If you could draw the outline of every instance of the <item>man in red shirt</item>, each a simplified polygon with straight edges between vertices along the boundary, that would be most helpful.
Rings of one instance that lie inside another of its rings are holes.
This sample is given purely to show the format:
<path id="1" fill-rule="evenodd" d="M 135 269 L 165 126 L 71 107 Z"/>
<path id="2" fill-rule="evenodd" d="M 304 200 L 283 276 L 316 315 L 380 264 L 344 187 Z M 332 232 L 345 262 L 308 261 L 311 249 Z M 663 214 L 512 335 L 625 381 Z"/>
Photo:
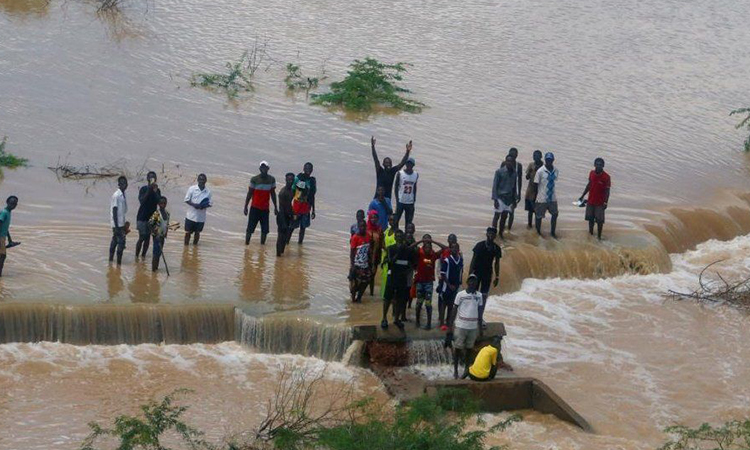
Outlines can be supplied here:
<path id="1" fill-rule="evenodd" d="M 352 235 L 350 239 L 350 270 L 349 275 L 351 299 L 353 303 L 360 303 L 364 292 L 371 280 L 372 250 L 370 237 L 367 233 L 367 226 L 364 220 L 358 221 L 358 230 L 357 234 Z"/>
<path id="2" fill-rule="evenodd" d="M 266 161 L 262 161 L 259 166 L 259 174 L 251 178 L 244 206 L 244 215 L 248 216 L 248 223 L 246 231 L 245 245 L 249 244 L 251 237 L 259 222 L 261 226 L 261 244 L 265 244 L 267 236 L 269 232 L 269 219 L 270 199 L 273 203 L 274 209 L 274 214 L 278 215 L 277 199 L 275 190 L 276 186 L 275 178 L 269 174 L 269 166 Z"/>
<path id="3" fill-rule="evenodd" d="M 447 247 L 439 243 L 432 241 L 431 235 L 425 234 L 422 239 L 423 245 L 418 249 L 417 262 L 417 266 L 415 278 L 417 300 L 416 309 L 416 326 L 420 327 L 422 305 L 425 304 L 427 319 L 427 323 L 425 329 L 431 329 L 432 309 L 432 296 L 434 288 L 435 272 L 435 263 L 440 258 L 442 251 Z M 441 248 L 441 252 L 435 251 L 432 247 L 433 243 Z"/>
<path id="4" fill-rule="evenodd" d="M 594 232 L 594 224 L 596 221 L 597 227 L 597 237 L 601 241 L 603 225 L 605 221 L 605 211 L 607 207 L 610 193 L 611 181 L 609 174 L 604 171 L 605 161 L 601 158 L 596 158 L 594 164 L 596 168 L 589 173 L 589 180 L 583 193 L 578 201 L 583 201 L 584 196 L 588 193 L 588 198 L 585 215 L 585 220 L 589 222 L 589 232 L 592 236 Z"/>

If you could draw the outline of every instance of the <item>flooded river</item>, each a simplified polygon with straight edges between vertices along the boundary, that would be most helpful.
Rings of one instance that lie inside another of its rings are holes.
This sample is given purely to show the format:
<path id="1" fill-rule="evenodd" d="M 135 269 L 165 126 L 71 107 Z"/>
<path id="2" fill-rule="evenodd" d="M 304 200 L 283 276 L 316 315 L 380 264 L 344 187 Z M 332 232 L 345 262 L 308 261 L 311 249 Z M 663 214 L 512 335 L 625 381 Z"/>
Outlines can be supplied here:
<path id="1" fill-rule="evenodd" d="M 668 288 L 690 289 L 701 266 L 726 256 L 725 270 L 739 277 L 748 269 L 746 235 L 750 230 L 750 166 L 729 111 L 746 105 L 749 27 L 750 4 L 745 2 L 647 1 L 629 4 L 607 0 L 578 4 L 569 1 L 403 2 L 180 1 L 124 0 L 117 14 L 98 14 L 96 1 L 0 0 L 0 136 L 8 135 L 8 151 L 29 159 L 30 168 L 3 171 L 0 196 L 19 195 L 20 207 L 14 212 L 12 236 L 24 244 L 10 251 L 0 287 L 0 307 L 23 318 L 17 336 L 26 335 L 55 308 L 66 308 L 72 324 L 87 314 L 105 314 L 130 325 L 142 323 L 144 309 L 119 309 L 133 304 L 187 307 L 181 315 L 206 310 L 217 320 L 211 339 L 194 330 L 181 330 L 174 346 L 73 347 L 62 343 L 0 345 L 0 428 L 15 430 L 0 439 L 0 448 L 71 448 L 85 432 L 85 421 L 120 413 L 118 386 L 144 382 L 123 408 L 131 412 L 143 399 L 181 387 L 204 389 L 201 379 L 223 379 L 225 372 L 272 371 L 279 358 L 317 365 L 313 360 L 255 354 L 235 344 L 219 343 L 233 305 L 254 316 L 273 314 L 332 323 L 370 322 L 378 317 L 379 302 L 367 297 L 363 305 L 349 305 L 346 281 L 348 231 L 356 210 L 367 205 L 375 183 L 368 139 L 375 134 L 380 155 L 400 159 L 406 142 L 412 139 L 420 180 L 416 229 L 442 238 L 455 231 L 466 252 L 491 220 L 490 186 L 493 173 L 510 146 L 519 147 L 521 163 L 528 164 L 533 149 L 555 152 L 560 170 L 561 241 L 540 239 L 527 231 L 520 213 L 506 246 L 501 287 L 489 312 L 508 326 L 508 359 L 520 373 L 540 377 L 592 422 L 598 435 L 585 435 L 543 416 L 530 419 L 510 432 L 515 448 L 653 448 L 661 439 L 660 428 L 677 420 L 696 422 L 747 416 L 747 317 L 731 310 L 662 302 L 660 294 Z M 166 256 L 173 276 L 152 275 L 146 264 L 132 261 L 136 238 L 130 234 L 122 269 L 107 268 L 109 198 L 115 183 L 61 180 L 46 167 L 61 163 L 122 166 L 131 176 L 129 220 L 135 221 L 139 172 L 155 169 L 175 220 L 184 217 L 182 198 L 198 173 L 205 172 L 215 200 L 199 247 L 183 248 L 177 232 L 167 243 Z M 420 114 L 345 115 L 308 104 L 304 94 L 288 94 L 284 82 L 286 63 L 298 63 L 309 76 L 327 75 L 319 91 L 343 76 L 350 61 L 367 56 L 411 63 L 404 85 L 429 107 Z M 284 258 L 276 258 L 273 245 L 243 247 L 245 220 L 241 209 L 249 180 L 261 160 L 268 160 L 278 181 L 311 160 L 318 180 L 318 214 L 303 246 L 293 243 Z M 189 86 L 194 71 L 220 71 L 258 41 L 267 43 L 268 57 L 253 79 L 254 91 L 229 101 L 225 95 Z M 614 183 L 603 244 L 587 238 L 581 210 L 573 207 L 596 156 L 605 158 Z M 193 417 L 204 425 L 214 426 L 208 410 L 229 403 L 225 423 L 244 406 L 234 400 L 260 385 L 241 380 L 214 392 L 212 403 Z M 364 383 L 363 393 L 381 389 L 367 372 L 339 368 Z M 70 429 L 53 417 L 75 397 Z M 99 376 L 90 367 L 118 377 Z M 196 325 L 208 316 L 194 314 Z"/>

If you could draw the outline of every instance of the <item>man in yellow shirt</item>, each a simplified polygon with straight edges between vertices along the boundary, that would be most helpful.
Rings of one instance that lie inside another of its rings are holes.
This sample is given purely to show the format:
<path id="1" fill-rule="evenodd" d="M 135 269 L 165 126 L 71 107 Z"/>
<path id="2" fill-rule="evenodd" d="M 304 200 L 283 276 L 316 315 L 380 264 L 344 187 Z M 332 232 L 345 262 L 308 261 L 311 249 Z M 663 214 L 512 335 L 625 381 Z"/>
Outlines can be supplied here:
<path id="1" fill-rule="evenodd" d="M 473 363 L 470 367 L 468 373 L 469 378 L 475 381 L 487 381 L 495 378 L 498 368 L 498 359 L 501 343 L 500 337 L 495 336 L 490 344 L 482 348 L 477 355 Z M 500 357 L 500 361 L 502 362 L 502 357 Z"/>

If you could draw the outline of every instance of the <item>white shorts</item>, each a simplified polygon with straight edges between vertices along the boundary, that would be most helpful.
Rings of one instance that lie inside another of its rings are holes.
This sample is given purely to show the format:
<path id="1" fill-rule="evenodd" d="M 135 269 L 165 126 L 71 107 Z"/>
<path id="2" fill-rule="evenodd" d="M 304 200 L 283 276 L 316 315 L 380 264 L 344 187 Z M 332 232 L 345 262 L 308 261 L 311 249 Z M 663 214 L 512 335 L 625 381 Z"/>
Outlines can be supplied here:
<path id="1" fill-rule="evenodd" d="M 498 199 L 498 208 L 494 208 L 495 213 L 512 212 L 513 210 L 513 203 L 509 204 L 511 205 L 507 205 L 500 199 Z"/>

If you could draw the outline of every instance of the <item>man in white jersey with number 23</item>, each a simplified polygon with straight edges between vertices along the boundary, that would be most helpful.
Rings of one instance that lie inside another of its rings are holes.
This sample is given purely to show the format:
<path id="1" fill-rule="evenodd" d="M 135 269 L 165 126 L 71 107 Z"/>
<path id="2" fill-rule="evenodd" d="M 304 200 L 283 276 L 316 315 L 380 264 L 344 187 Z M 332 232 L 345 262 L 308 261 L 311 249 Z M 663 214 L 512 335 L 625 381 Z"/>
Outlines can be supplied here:
<path id="1" fill-rule="evenodd" d="M 397 228 L 400 221 L 402 214 L 405 215 L 405 224 L 409 224 L 413 222 L 417 190 L 417 183 L 419 175 L 414 170 L 415 162 L 414 158 L 409 158 L 405 164 L 405 168 L 398 172 L 396 176 L 396 198 L 397 202 L 396 215 L 396 222 Z"/>

